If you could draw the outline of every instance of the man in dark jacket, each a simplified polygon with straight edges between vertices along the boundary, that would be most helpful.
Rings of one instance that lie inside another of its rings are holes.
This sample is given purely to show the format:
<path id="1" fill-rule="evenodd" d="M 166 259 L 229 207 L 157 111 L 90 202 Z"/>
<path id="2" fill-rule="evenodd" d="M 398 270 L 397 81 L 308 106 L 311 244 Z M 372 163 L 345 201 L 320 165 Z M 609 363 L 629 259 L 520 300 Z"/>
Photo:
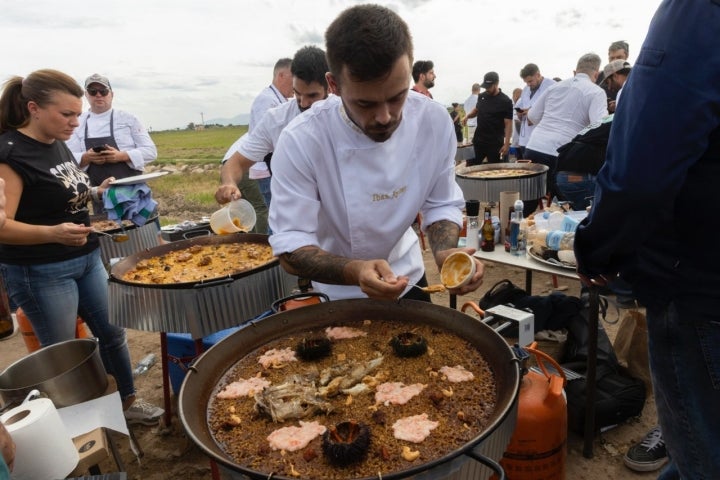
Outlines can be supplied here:
<path id="1" fill-rule="evenodd" d="M 720 401 L 720 250 L 713 244 L 717 237 L 716 200 L 720 169 L 720 57 L 715 53 L 716 30 L 708 25 L 720 25 L 720 2 L 665 0 L 659 7 L 615 113 L 605 165 L 598 174 L 595 204 L 587 221 L 577 229 L 575 244 L 579 272 L 586 284 L 602 285 L 618 271 L 629 272 L 635 295 L 647 309 L 650 359 L 658 416 L 671 460 L 658 479 L 716 479 L 720 468 L 720 456 L 713 454 L 720 444 L 720 417 L 716 412 Z"/>

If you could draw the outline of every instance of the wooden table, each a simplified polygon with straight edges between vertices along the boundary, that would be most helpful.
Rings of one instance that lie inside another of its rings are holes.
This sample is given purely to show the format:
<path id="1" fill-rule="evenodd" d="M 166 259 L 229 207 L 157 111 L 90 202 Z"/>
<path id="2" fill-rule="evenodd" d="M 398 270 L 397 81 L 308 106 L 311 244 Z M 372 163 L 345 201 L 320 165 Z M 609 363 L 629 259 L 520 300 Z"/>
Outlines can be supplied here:
<path id="1" fill-rule="evenodd" d="M 592 286 L 589 290 L 589 310 L 588 326 L 589 330 L 587 367 L 586 378 L 587 391 L 583 455 L 587 458 L 593 458 L 593 441 L 595 433 L 595 408 L 597 360 L 597 346 L 599 322 L 598 316 L 599 308 L 598 288 Z M 566 278 L 579 280 L 577 273 L 573 270 L 554 266 L 534 259 L 526 255 L 513 255 L 501 248 L 497 248 L 492 252 L 477 251 L 474 256 L 484 261 L 488 261 L 526 269 L 526 282 L 525 289 L 528 294 L 532 294 L 532 272 L 546 273 Z M 456 300 L 451 295 L 451 307 L 456 309 Z"/>

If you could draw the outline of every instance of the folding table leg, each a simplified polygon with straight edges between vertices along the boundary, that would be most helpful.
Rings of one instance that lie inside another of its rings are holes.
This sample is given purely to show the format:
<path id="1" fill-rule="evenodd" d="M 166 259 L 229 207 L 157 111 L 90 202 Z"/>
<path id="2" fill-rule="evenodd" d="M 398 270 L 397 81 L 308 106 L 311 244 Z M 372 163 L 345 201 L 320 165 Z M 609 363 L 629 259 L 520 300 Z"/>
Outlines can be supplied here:
<path id="1" fill-rule="evenodd" d="M 593 443 L 595 432 L 595 408 L 596 386 L 596 368 L 598 343 L 599 313 L 599 288 L 592 285 L 589 289 L 589 301 L 588 324 L 589 333 L 588 342 L 588 351 L 586 381 L 586 404 L 584 434 L 584 438 L 583 457 L 588 458 L 593 458 Z"/>

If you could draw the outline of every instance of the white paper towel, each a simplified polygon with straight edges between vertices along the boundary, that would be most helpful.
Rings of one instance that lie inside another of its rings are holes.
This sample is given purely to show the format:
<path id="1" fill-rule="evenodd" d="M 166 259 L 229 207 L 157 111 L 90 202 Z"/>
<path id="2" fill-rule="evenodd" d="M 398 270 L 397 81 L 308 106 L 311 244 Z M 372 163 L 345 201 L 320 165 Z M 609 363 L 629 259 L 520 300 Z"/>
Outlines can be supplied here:
<path id="1" fill-rule="evenodd" d="M 46 398 L 42 398 L 26 402 L 3 414 L 0 419 L 11 435 L 16 445 L 16 454 L 14 468 L 10 477 L 14 480 L 39 480 L 64 478 L 73 471 L 79 460 L 79 455 L 69 434 L 52 401 Z"/>

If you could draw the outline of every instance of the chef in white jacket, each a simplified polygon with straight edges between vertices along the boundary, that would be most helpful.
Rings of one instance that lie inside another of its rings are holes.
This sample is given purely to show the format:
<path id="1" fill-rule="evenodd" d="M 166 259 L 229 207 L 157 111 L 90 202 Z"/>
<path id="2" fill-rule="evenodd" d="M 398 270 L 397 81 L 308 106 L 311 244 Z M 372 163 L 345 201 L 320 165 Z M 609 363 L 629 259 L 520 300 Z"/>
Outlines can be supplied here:
<path id="1" fill-rule="evenodd" d="M 282 131 L 273 158 L 272 202 L 270 208 L 271 244 L 283 267 L 291 273 L 313 280 L 314 287 L 335 299 L 364 297 L 394 299 L 399 297 L 428 299 L 413 284 L 426 284 L 423 260 L 417 236 L 411 226 L 419 211 L 438 266 L 453 251 L 462 250 L 473 254 L 473 248 L 457 249 L 457 242 L 462 221 L 463 195 L 454 177 L 454 158 L 457 145 L 452 124 L 445 108 L 431 99 L 409 91 L 412 56 L 412 42 L 407 25 L 392 10 L 376 5 L 359 5 L 345 10 L 326 31 L 326 49 L 329 67 L 328 84 L 335 96 L 314 104 L 311 109 L 296 118 Z M 483 265 L 476 259 L 476 273 L 468 284 L 450 292 L 462 295 L 476 289 L 482 284 Z M 374 35 L 365 35 L 368 28 Z"/>

